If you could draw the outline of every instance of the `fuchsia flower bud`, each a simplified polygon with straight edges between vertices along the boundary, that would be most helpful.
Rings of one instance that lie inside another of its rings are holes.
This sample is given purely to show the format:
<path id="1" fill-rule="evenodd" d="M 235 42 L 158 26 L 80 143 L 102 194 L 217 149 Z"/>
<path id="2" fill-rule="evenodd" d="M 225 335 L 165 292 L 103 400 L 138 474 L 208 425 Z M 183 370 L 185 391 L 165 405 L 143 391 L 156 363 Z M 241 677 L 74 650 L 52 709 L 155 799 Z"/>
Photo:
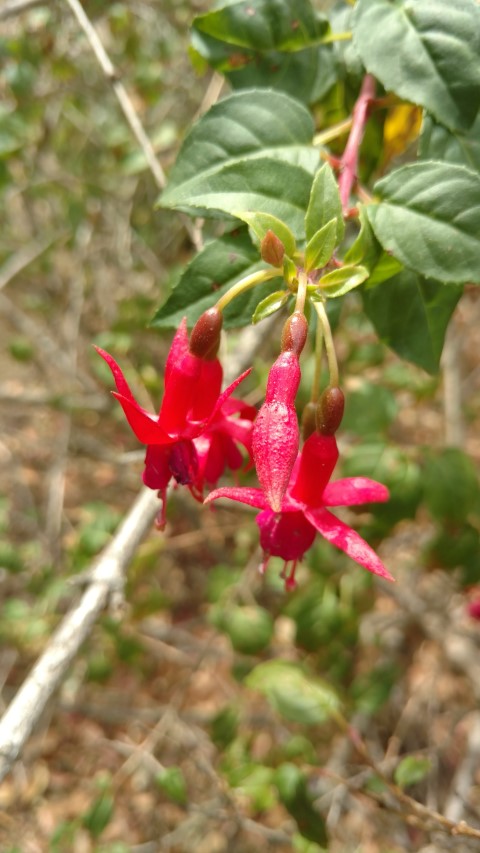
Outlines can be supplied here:
<path id="1" fill-rule="evenodd" d="M 158 417 L 150 414 L 137 403 L 119 366 L 109 354 L 96 347 L 98 352 L 110 367 L 117 389 L 114 395 L 120 403 L 129 424 L 139 441 L 147 446 L 143 478 L 145 485 L 158 491 L 163 501 L 163 510 L 157 526 L 162 528 L 165 523 L 165 501 L 167 485 L 172 477 L 180 484 L 188 485 L 194 496 L 201 498 L 204 483 L 214 484 L 227 465 L 234 469 L 242 465 L 242 458 L 235 443 L 241 443 L 250 454 L 251 434 L 255 409 L 231 398 L 232 392 L 251 370 L 246 371 L 221 394 L 223 371 L 216 354 L 218 348 L 222 323 L 221 313 L 215 308 L 203 313 L 195 327 L 189 344 L 185 317 L 176 333 L 166 362 L 164 395 Z"/>

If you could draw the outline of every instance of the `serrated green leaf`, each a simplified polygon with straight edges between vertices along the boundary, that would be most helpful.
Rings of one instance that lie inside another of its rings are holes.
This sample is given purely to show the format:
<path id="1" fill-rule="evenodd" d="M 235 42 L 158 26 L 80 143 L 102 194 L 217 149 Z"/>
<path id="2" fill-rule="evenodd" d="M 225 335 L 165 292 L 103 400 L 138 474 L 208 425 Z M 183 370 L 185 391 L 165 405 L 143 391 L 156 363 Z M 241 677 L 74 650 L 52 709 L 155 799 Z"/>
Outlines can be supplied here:
<path id="1" fill-rule="evenodd" d="M 345 228 L 340 197 L 337 183 L 329 164 L 325 163 L 316 174 L 312 186 L 307 210 L 305 218 L 305 229 L 307 240 L 311 240 L 318 230 L 333 219 L 337 219 L 336 245 L 340 243 L 343 238 Z"/>
<path id="2" fill-rule="evenodd" d="M 253 245 L 246 230 L 228 234 L 207 244 L 194 258 L 182 275 L 166 301 L 153 318 L 151 325 L 157 328 L 169 329 L 177 328 L 183 316 L 187 317 L 188 324 L 193 325 L 204 310 L 215 305 L 221 295 L 240 279 L 258 270 L 267 268 L 258 258 L 258 251 Z M 229 304 L 224 311 L 224 327 L 228 328 L 250 324 L 252 314 L 258 302 L 279 286 L 279 279 L 275 278 L 240 295 Z"/>
<path id="3" fill-rule="evenodd" d="M 261 52 L 274 50 L 291 51 L 299 50 L 320 40 L 330 28 L 325 16 L 315 13 L 308 0 L 241 0 L 195 18 L 193 26 L 196 30 L 233 45 L 253 49 Z"/>
<path id="4" fill-rule="evenodd" d="M 431 762 L 429 758 L 411 755 L 402 759 L 395 769 L 394 776 L 395 783 L 401 788 L 405 788 L 412 785 L 417 784 L 423 780 L 429 773 L 431 769 Z"/>
<path id="5" fill-rule="evenodd" d="M 312 236 L 306 247 L 305 254 L 305 268 L 307 272 L 314 269 L 320 269 L 329 261 L 333 253 L 335 247 L 337 236 L 337 219 L 332 219 Z"/>
<path id="6" fill-rule="evenodd" d="M 252 689 L 260 691 L 267 699 L 274 709 L 286 719 L 306 725 L 325 723 L 340 710 L 340 701 L 334 690 L 325 682 L 311 675 L 293 663 L 278 660 L 274 660 L 261 664 L 253 669 L 244 682 Z"/>
<path id="7" fill-rule="evenodd" d="M 362 284 L 368 278 L 369 272 L 364 266 L 345 265 L 344 266 L 330 272 L 325 275 L 317 282 L 316 286 L 320 292 L 330 298 L 338 297 L 343 295 Z"/>
<path id="8" fill-rule="evenodd" d="M 226 165 L 251 157 L 276 157 L 298 162 L 304 150 L 315 151 L 310 148 L 314 132 L 314 124 L 310 114 L 303 104 L 283 93 L 257 90 L 248 90 L 231 95 L 213 106 L 193 127 L 185 139 L 170 175 L 167 195 L 174 188 L 205 173 L 212 173 Z"/>
<path id="9" fill-rule="evenodd" d="M 381 201 L 367 206 L 367 214 L 376 236 L 386 251 L 393 254 L 406 266 L 429 278 L 445 282 L 461 283 L 480 280 L 480 176 L 461 166 L 434 162 L 421 162 L 402 167 L 377 183 L 373 189 Z"/>
<path id="10" fill-rule="evenodd" d="M 429 114 L 424 117 L 421 136 L 419 142 L 419 158 L 426 160 L 436 160 L 465 166 L 475 171 L 480 171 L 480 112 L 471 128 L 467 132 L 453 131 L 436 122 Z"/>
<path id="11" fill-rule="evenodd" d="M 386 89 L 409 101 L 424 107 L 448 128 L 464 130 L 470 127 L 480 106 L 480 6 L 473 0 L 407 0 L 358 0 L 354 10 L 353 21 L 354 43 L 367 70 L 380 80 Z"/>
<path id="12" fill-rule="evenodd" d="M 233 214 L 247 224 L 252 230 L 260 242 L 262 241 L 269 229 L 282 241 L 286 254 L 291 256 L 295 254 L 296 248 L 296 242 L 294 236 L 288 227 L 281 220 L 269 214 L 253 212 L 251 211 L 239 212 L 235 211 Z"/>
<path id="13" fill-rule="evenodd" d="M 192 33 L 192 44 L 197 63 L 205 60 L 216 70 L 226 76 L 234 89 L 267 88 L 287 93 L 307 104 L 317 103 L 336 82 L 338 75 L 333 46 L 324 44 L 293 52 L 281 52 L 277 50 L 262 53 L 244 48 L 239 48 L 195 30 Z"/>
<path id="14" fill-rule="evenodd" d="M 160 202 L 161 206 L 184 210 L 196 209 L 210 215 L 214 212 L 220 212 L 232 216 L 236 212 L 256 210 L 258 212 L 271 214 L 285 222 L 297 238 L 303 238 L 304 218 L 309 196 L 312 178 L 310 174 L 302 168 L 273 158 L 262 157 L 224 165 L 213 173 L 200 174 L 180 185 L 169 188 L 162 197 Z"/>
<path id="15" fill-rule="evenodd" d="M 291 293 L 286 290 L 281 290 L 270 294 L 258 304 L 252 317 L 252 323 L 255 324 L 265 319 L 283 307 L 287 302 Z"/>
<path id="16" fill-rule="evenodd" d="M 438 371 L 447 326 L 462 292 L 461 288 L 425 279 L 412 271 L 405 270 L 391 278 L 379 287 L 370 288 L 370 279 L 362 295 L 366 314 L 373 324 L 380 339 L 400 356 L 421 367 L 429 373 L 434 373 Z"/>

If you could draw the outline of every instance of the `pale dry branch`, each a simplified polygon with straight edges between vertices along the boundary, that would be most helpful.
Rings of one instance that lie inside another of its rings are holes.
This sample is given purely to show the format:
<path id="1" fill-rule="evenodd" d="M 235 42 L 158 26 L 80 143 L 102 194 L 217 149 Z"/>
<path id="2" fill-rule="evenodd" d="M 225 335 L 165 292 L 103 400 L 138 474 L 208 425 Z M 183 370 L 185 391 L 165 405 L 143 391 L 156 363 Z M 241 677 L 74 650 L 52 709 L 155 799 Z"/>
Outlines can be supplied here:
<path id="1" fill-rule="evenodd" d="M 151 142 L 139 118 L 131 99 L 114 66 L 95 28 L 92 24 L 79 0 L 65 0 L 77 20 L 87 39 L 105 76 L 109 82 L 118 101 L 126 120 L 132 131 L 144 155 L 149 168 L 159 189 L 163 189 L 166 181 L 162 167 L 157 158 Z"/>
<path id="2" fill-rule="evenodd" d="M 101 554 L 92 570 L 90 582 L 79 603 L 74 605 L 64 619 L 31 672 L 11 703 L 0 723 L 0 781 L 4 777 L 18 756 L 41 716 L 49 699 L 57 688 L 102 611 L 112 598 L 117 600 L 123 593 L 125 572 L 139 545 L 151 526 L 158 508 L 158 499 L 155 492 L 143 488 L 113 539 Z"/>

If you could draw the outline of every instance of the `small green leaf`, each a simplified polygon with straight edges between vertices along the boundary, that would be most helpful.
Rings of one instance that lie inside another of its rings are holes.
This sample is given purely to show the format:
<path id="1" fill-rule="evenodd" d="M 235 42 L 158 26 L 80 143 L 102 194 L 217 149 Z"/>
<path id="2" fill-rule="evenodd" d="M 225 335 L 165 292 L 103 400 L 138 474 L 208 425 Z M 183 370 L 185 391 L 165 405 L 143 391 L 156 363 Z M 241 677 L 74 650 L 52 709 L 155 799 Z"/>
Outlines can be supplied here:
<path id="1" fill-rule="evenodd" d="M 188 325 L 192 325 L 205 310 L 213 306 L 224 293 L 241 278 L 266 267 L 258 258 L 258 249 L 254 248 L 246 229 L 235 231 L 209 243 L 198 253 L 187 267 L 169 296 L 152 320 L 152 326 L 165 329 L 177 328 L 183 316 L 187 316 Z M 224 328 L 249 325 L 258 301 L 278 287 L 280 279 L 276 278 L 240 295 L 229 304 L 224 312 Z"/>
<path id="2" fill-rule="evenodd" d="M 386 251 L 392 254 L 406 266 L 416 270 L 419 274 L 445 282 L 461 283 L 480 280 L 480 175 L 461 166 L 432 162 L 420 162 L 397 169 L 375 185 L 374 190 L 380 201 L 367 207 L 367 214 L 376 236 Z"/>
<path id="3" fill-rule="evenodd" d="M 313 795 L 309 792 L 306 775 L 295 765 L 288 762 L 279 766 L 275 772 L 274 781 L 278 789 L 280 800 L 296 821 L 300 833 L 310 841 L 324 845 L 328 843 L 325 823 L 319 811 L 314 806 Z"/>
<path id="4" fill-rule="evenodd" d="M 294 236 L 288 227 L 278 218 L 269 214 L 246 211 L 242 212 L 235 211 L 233 214 L 246 223 L 252 230 L 260 242 L 264 239 L 266 234 L 270 229 L 281 241 L 285 249 L 287 255 L 294 256 L 296 249 L 296 242 Z"/>
<path id="5" fill-rule="evenodd" d="M 334 690 L 325 682 L 311 675 L 296 665 L 285 661 L 273 660 L 259 665 L 252 670 L 245 680 L 246 685 L 252 689 L 260 691 L 267 699 L 274 709 L 282 715 L 285 719 L 306 725 L 319 724 L 326 722 L 340 710 L 340 701 Z"/>
<path id="6" fill-rule="evenodd" d="M 448 128 L 463 130 L 468 129 L 473 122 L 480 106 L 480 8 L 476 0 L 413 0 L 357 0 L 353 16 L 354 43 L 367 70 L 378 78 L 388 91 L 394 92 L 401 98 L 423 106 Z"/>
<path id="7" fill-rule="evenodd" d="M 283 273 L 285 282 L 290 285 L 297 281 L 298 273 L 297 268 L 295 264 L 292 259 L 285 255 L 283 266 Z"/>
<path id="8" fill-rule="evenodd" d="M 446 331 L 450 319 L 463 291 L 459 287 L 425 279 L 410 270 L 404 270 L 378 287 L 370 287 L 371 278 L 362 294 L 365 311 L 381 340 L 401 357 L 421 367 L 429 373 L 438 372 Z"/>
<path id="9" fill-rule="evenodd" d="M 337 235 L 337 219 L 332 219 L 316 232 L 309 241 L 306 247 L 305 254 L 305 268 L 307 272 L 313 269 L 319 269 L 326 265 L 333 253 L 335 247 Z"/>
<path id="10" fill-rule="evenodd" d="M 114 800 L 111 794 L 106 790 L 96 799 L 90 808 L 82 818 L 83 825 L 93 838 L 98 838 L 102 833 L 109 823 L 112 817 L 114 809 Z"/>
<path id="11" fill-rule="evenodd" d="M 185 805 L 188 799 L 187 794 L 187 789 L 184 776 L 180 768 L 176 767 L 168 767 L 156 775 L 155 780 L 156 784 L 166 793 L 168 797 L 180 805 Z"/>
<path id="12" fill-rule="evenodd" d="M 396 784 L 403 789 L 412 785 L 417 784 L 425 779 L 431 769 L 431 762 L 429 758 L 411 755 L 404 757 L 395 769 L 394 778 Z"/>
<path id="13" fill-rule="evenodd" d="M 284 290 L 280 291 L 276 291 L 263 299 L 257 306 L 252 317 L 252 323 L 255 324 L 265 319 L 283 307 L 287 302 L 291 292 Z"/>
<path id="14" fill-rule="evenodd" d="M 269 645 L 273 634 L 273 620 L 268 611 L 258 606 L 245 606 L 229 608 L 228 618 L 225 622 L 225 628 L 235 651 L 245 654 L 251 655 L 259 653 Z"/>
<path id="15" fill-rule="evenodd" d="M 361 204 L 359 214 L 361 227 L 356 239 L 344 257 L 345 263 L 356 265 L 360 264 L 369 270 L 368 287 L 378 284 L 392 277 L 402 269 L 402 264 L 395 258 L 384 250 L 375 235 L 368 219 L 365 206 Z"/>
<path id="16" fill-rule="evenodd" d="M 295 51 L 317 42 L 325 35 L 329 28 L 328 20 L 322 15 L 315 12 L 308 0 L 284 0 L 280 3 L 276 0 L 242 0 L 228 4 L 220 9 L 198 16 L 194 22 L 194 29 L 239 47 L 251 48 L 257 51 L 269 51 L 274 50 Z"/>
<path id="17" fill-rule="evenodd" d="M 345 229 L 341 202 L 337 183 L 329 164 L 325 163 L 316 174 L 312 186 L 305 219 L 305 229 L 307 240 L 311 240 L 317 231 L 333 219 L 337 219 L 336 240 L 337 245 L 342 241 Z"/>
<path id="18" fill-rule="evenodd" d="M 317 282 L 316 287 L 328 297 L 332 298 L 341 296 L 360 285 L 368 278 L 369 272 L 366 268 L 362 266 L 344 265 L 344 266 L 330 272 L 325 275 Z"/>

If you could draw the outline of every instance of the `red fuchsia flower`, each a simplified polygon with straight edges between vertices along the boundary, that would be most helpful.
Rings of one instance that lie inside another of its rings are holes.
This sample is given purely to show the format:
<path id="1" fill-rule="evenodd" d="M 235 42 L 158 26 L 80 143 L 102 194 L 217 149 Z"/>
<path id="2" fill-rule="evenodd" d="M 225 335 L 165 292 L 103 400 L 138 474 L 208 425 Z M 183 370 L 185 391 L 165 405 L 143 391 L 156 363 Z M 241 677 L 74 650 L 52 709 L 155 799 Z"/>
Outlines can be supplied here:
<path id="1" fill-rule="evenodd" d="M 110 367 L 117 389 L 113 394 L 119 401 L 129 424 L 139 441 L 147 446 L 143 479 L 146 486 L 159 491 L 162 502 L 162 511 L 157 524 L 162 529 L 165 523 L 166 488 L 172 477 L 180 484 L 187 484 L 196 498 L 201 499 L 204 483 L 215 484 L 226 466 L 236 469 L 242 464 L 242 456 L 235 443 L 241 443 L 250 454 L 252 423 L 256 410 L 229 396 L 250 371 L 246 371 L 220 394 L 223 372 L 219 359 L 209 353 L 202 357 L 192 352 L 192 348 L 201 353 L 207 348 L 193 334 L 189 344 L 185 317 L 174 337 L 167 359 L 165 370 L 165 390 L 159 414 L 155 415 L 148 412 L 136 401 L 118 364 L 108 353 L 96 346 L 97 351 Z M 219 337 L 221 325 L 221 318 L 214 333 Z M 198 323 L 210 313 L 206 311 Z"/>
<path id="2" fill-rule="evenodd" d="M 470 617 L 475 620 L 480 621 L 480 598 L 477 591 L 477 596 L 470 601 L 467 606 L 467 612 Z"/>
<path id="3" fill-rule="evenodd" d="M 375 552 L 353 529 L 330 512 L 329 507 L 362 505 L 366 503 L 387 501 L 389 494 L 387 488 L 381 484 L 366 478 L 358 477 L 341 479 L 334 482 L 329 482 L 338 458 L 337 444 L 334 435 L 321 435 L 315 432 L 307 440 L 295 463 L 287 490 L 279 511 L 272 507 L 264 490 L 255 488 L 218 488 L 207 496 L 206 503 L 224 497 L 250 505 L 261 510 L 256 519 L 260 532 L 260 542 L 264 552 L 264 561 L 261 567 L 263 572 L 271 556 L 281 557 L 285 562 L 284 575 L 287 589 L 294 589 L 296 564 L 313 544 L 317 532 L 370 572 L 389 580 L 393 579 Z"/>

